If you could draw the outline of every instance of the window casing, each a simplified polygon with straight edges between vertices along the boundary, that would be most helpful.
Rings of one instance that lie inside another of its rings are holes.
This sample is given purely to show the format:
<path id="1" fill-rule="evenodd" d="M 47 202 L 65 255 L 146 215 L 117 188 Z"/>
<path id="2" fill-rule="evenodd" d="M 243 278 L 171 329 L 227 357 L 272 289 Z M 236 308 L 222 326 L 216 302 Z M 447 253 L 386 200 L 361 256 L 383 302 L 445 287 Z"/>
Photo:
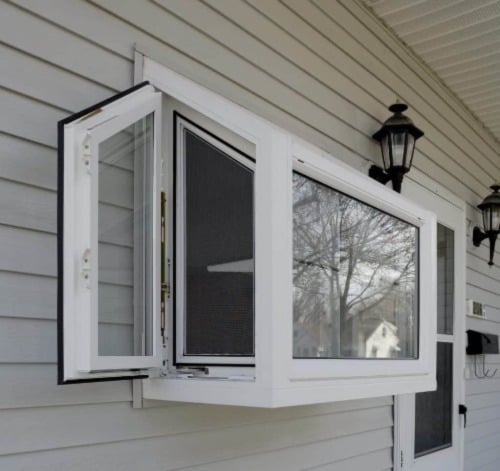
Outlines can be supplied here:
<path id="1" fill-rule="evenodd" d="M 235 260 L 203 261 L 203 276 L 230 268 L 253 278 L 253 353 L 247 345 L 241 352 L 208 351 L 206 356 L 179 339 L 186 340 L 186 307 L 186 278 L 190 268 L 182 241 L 189 240 L 189 214 L 183 206 L 187 192 L 181 187 L 186 181 L 185 174 L 175 175 L 185 162 L 182 158 L 186 139 L 174 141 L 174 130 L 163 125 L 163 148 L 155 156 L 155 180 L 161 174 L 162 187 L 167 199 L 166 254 L 165 267 L 170 267 L 167 277 L 171 295 L 166 301 L 165 337 L 161 338 L 159 328 L 153 329 L 154 345 L 162 345 L 161 364 L 147 370 L 141 368 L 150 378 L 143 381 L 143 393 L 145 398 L 268 407 L 274 407 L 422 391 L 435 388 L 435 268 L 435 219 L 433 215 L 311 145 L 306 143 L 244 109 L 145 57 L 143 75 L 163 95 L 163 107 L 174 123 L 174 106 L 169 105 L 169 101 L 180 101 L 186 107 L 250 144 L 255 162 L 240 154 L 224 139 L 207 131 L 200 124 L 177 116 L 175 132 L 209 148 L 227 163 L 241 165 L 242 174 L 252 175 L 253 235 L 253 255 L 246 252 Z M 386 215 L 414 234 L 413 258 L 416 272 L 411 310 L 418 332 L 412 335 L 409 348 L 404 357 L 384 358 L 358 354 L 346 358 L 324 357 L 294 358 L 294 256 L 293 227 L 294 177 L 297 173 Z M 153 270 L 160 270 L 159 247 L 156 243 Z M 151 323 L 160 326 L 158 308 Z M 179 308 L 184 317 L 180 326 L 177 321 Z M 159 212 L 152 218 L 159 222 Z M 217 250 L 205 252 L 214 256 Z M 92 370 L 86 374 L 98 376 Z"/>

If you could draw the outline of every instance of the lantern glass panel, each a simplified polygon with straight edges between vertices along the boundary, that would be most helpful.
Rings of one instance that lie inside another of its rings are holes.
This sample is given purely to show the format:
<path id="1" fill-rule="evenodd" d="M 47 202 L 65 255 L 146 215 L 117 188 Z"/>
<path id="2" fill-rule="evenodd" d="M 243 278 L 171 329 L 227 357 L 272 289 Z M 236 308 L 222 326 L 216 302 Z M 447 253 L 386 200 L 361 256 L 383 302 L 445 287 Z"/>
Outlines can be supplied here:
<path id="1" fill-rule="evenodd" d="M 405 156 L 405 138 L 407 134 L 406 130 L 393 130 L 390 132 L 391 138 L 392 151 L 393 161 L 393 166 L 402 166 L 406 167 Z"/>
<path id="2" fill-rule="evenodd" d="M 500 229 L 500 207 L 496 206 L 492 208 L 491 207 L 492 219 L 492 224 L 491 229 L 495 231 L 499 231 Z"/>
<path id="3" fill-rule="evenodd" d="M 483 209 L 483 223 L 484 231 L 487 233 L 491 231 L 498 231 L 500 228 L 500 208 L 496 207 L 492 205 L 490 205 Z"/>
<path id="4" fill-rule="evenodd" d="M 485 232 L 488 232 L 491 228 L 491 212 L 489 207 L 482 209 L 483 223 L 483 227 Z"/>
<path id="5" fill-rule="evenodd" d="M 413 159 L 415 143 L 415 139 L 413 135 L 411 133 L 407 133 L 407 148 L 406 152 L 407 166 L 409 168 L 411 168 Z"/>
<path id="6" fill-rule="evenodd" d="M 392 165 L 392 163 L 390 151 L 390 145 L 389 134 L 386 134 L 381 140 L 380 142 L 384 169 L 387 171 Z"/>

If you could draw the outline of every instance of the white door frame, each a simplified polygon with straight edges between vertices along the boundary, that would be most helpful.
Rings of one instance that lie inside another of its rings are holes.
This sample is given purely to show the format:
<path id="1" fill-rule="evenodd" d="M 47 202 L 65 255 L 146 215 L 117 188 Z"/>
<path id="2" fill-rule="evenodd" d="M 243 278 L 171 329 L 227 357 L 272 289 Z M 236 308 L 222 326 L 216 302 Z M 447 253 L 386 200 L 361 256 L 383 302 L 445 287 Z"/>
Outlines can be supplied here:
<path id="1" fill-rule="evenodd" d="M 453 230 L 455 235 L 454 244 L 454 277 L 455 287 L 454 291 L 453 356 L 453 387 L 454 401 L 452 416 L 452 447 L 442 450 L 414 459 L 414 428 L 415 394 L 408 394 L 395 396 L 394 405 L 394 471 L 417 471 L 421 470 L 432 471 L 436 469 L 447 471 L 445 465 L 446 461 L 456 457 L 453 471 L 463 471 L 464 428 L 463 417 L 458 414 L 458 404 L 463 403 L 465 396 L 464 370 L 465 366 L 465 308 L 466 274 L 466 232 L 465 203 L 450 194 L 446 199 L 438 194 L 447 195 L 447 191 L 432 192 L 413 182 L 408 181 L 405 185 L 404 192 L 410 199 L 435 212 L 439 223 Z M 450 336 L 438 334 L 437 342 Z"/>

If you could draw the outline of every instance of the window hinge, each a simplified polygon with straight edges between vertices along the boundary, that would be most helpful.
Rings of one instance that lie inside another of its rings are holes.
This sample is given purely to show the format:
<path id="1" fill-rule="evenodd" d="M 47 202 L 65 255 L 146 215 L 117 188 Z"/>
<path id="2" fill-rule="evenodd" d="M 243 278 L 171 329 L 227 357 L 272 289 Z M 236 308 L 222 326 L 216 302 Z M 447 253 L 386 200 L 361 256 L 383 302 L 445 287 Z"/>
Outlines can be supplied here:
<path id="1" fill-rule="evenodd" d="M 403 451 L 401 451 L 400 454 L 400 468 L 403 469 L 404 462 L 404 458 Z"/>
<path id="2" fill-rule="evenodd" d="M 83 254 L 82 259 L 82 266 L 81 273 L 84 280 L 85 285 L 87 289 L 90 289 L 91 285 L 90 280 L 90 273 L 91 269 L 90 262 L 90 257 L 91 253 L 90 249 L 86 249 Z"/>
<path id="3" fill-rule="evenodd" d="M 90 134 L 87 134 L 83 140 L 82 145 L 82 160 L 85 167 L 88 173 L 90 173 L 91 154 L 90 145 Z"/>

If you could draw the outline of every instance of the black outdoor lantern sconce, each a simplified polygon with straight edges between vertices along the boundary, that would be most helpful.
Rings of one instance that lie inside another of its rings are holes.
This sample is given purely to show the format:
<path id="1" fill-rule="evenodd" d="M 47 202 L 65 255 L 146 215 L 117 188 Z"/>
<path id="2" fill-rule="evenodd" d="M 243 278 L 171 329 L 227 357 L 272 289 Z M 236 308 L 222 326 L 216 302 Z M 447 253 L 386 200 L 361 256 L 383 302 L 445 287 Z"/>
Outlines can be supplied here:
<path id="1" fill-rule="evenodd" d="M 384 169 L 372 164 L 369 172 L 369 176 L 385 185 L 390 179 L 394 190 L 400 194 L 403 177 L 411 168 L 414 152 L 416 140 L 425 134 L 413 124 L 412 120 L 402 113 L 409 107 L 406 104 L 397 102 L 388 108 L 394 114 L 385 121 L 381 129 L 374 134 L 373 138 L 380 142 Z"/>
<path id="2" fill-rule="evenodd" d="M 477 207 L 482 211 L 483 221 L 483 227 L 484 233 L 477 225 L 473 230 L 473 245 L 479 247 L 482 241 L 487 238 L 489 239 L 490 257 L 488 264 L 492 267 L 493 263 L 496 239 L 500 231 L 500 183 L 495 183 L 489 187 L 494 191 L 484 199 Z"/>

